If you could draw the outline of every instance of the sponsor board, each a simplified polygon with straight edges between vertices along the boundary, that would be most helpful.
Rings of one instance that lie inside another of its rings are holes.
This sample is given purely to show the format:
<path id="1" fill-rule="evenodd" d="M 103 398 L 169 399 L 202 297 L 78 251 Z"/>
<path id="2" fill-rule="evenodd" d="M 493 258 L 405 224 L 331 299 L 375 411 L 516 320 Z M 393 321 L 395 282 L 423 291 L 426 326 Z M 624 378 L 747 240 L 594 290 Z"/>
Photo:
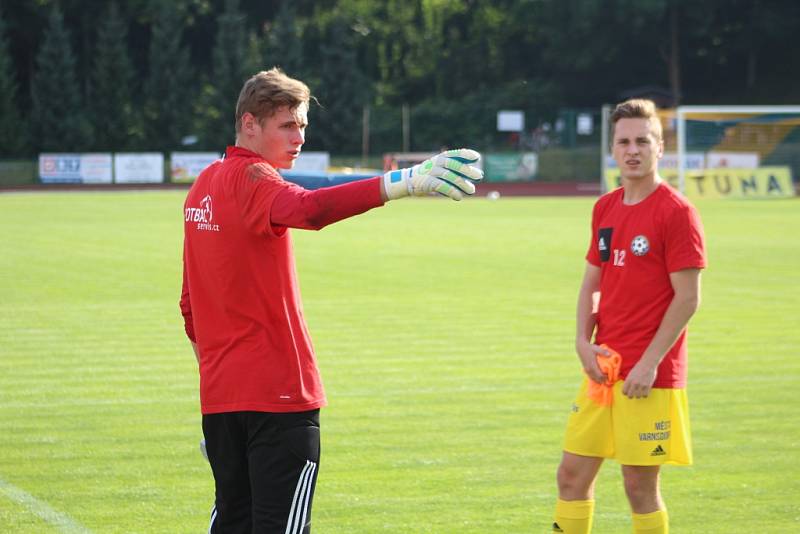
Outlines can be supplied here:
<path id="1" fill-rule="evenodd" d="M 523 152 L 525 153 L 502 154 L 485 154 L 484 157 L 485 182 L 531 181 L 536 178 L 538 171 L 538 154 L 531 152 Z"/>
<path id="2" fill-rule="evenodd" d="M 172 152 L 170 155 L 170 177 L 172 182 L 179 183 L 193 182 L 205 168 L 222 156 L 218 153 L 214 152 Z"/>
<path id="3" fill-rule="evenodd" d="M 330 152 L 314 151 L 308 152 L 301 152 L 299 156 L 296 160 L 291 170 L 296 171 L 313 171 L 326 172 L 330 166 Z"/>
<path id="4" fill-rule="evenodd" d="M 756 153 L 734 152 L 708 152 L 706 159 L 706 167 L 711 169 L 728 168 L 734 168 L 751 169 L 760 167 L 760 156 Z"/>
<path id="5" fill-rule="evenodd" d="M 685 174 L 685 195 L 690 198 L 782 198 L 796 196 L 790 168 L 774 166 L 749 169 L 735 168 L 701 169 L 687 170 Z M 612 190 L 620 186 L 620 174 L 618 169 L 608 169 L 605 177 L 607 190 Z M 677 189 L 679 188 L 679 178 L 676 169 L 660 169 L 659 174 L 664 180 Z"/>
<path id="6" fill-rule="evenodd" d="M 112 155 L 108 153 L 40 153 L 39 158 L 39 178 L 42 183 L 80 183 L 95 184 L 112 182 Z"/>
<path id="7" fill-rule="evenodd" d="M 114 169 L 115 183 L 160 183 L 164 181 L 164 155 L 161 153 L 116 153 L 114 156 Z"/>

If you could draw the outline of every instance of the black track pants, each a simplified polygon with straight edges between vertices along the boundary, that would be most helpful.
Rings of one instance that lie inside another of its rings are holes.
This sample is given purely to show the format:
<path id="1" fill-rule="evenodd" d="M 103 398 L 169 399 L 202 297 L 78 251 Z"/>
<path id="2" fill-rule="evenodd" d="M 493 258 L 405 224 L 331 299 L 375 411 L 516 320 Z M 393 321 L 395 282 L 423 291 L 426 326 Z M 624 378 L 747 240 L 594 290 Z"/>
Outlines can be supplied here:
<path id="1" fill-rule="evenodd" d="M 216 496 L 209 532 L 216 534 L 310 534 L 311 510 L 320 455 L 319 409 L 307 412 L 287 413 L 238 412 L 204 415 L 202 424 L 209 461 L 215 478 Z"/>

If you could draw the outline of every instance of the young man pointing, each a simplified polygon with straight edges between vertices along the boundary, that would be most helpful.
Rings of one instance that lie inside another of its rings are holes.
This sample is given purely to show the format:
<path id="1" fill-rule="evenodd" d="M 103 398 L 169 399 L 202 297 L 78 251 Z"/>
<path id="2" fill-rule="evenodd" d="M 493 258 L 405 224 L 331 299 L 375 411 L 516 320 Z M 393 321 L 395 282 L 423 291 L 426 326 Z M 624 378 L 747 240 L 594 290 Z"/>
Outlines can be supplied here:
<path id="1" fill-rule="evenodd" d="M 362 181 L 311 191 L 284 181 L 276 170 L 292 168 L 304 144 L 310 93 L 307 86 L 274 68 L 254 75 L 243 86 L 236 107 L 236 144 L 226 149 L 225 157 L 205 169 L 189 191 L 184 206 L 184 275 L 180 308 L 199 364 L 201 406 L 207 453 L 215 479 L 216 499 L 209 532 L 304 534 L 310 533 L 311 509 L 320 458 L 319 409 L 327 403 L 304 317 L 297 283 L 290 228 L 317 230 L 402 197 L 437 193 L 457 200 L 476 191 L 472 182 L 482 179 L 482 172 L 473 166 L 480 156 L 470 149 L 447 151 L 417 166 Z"/>

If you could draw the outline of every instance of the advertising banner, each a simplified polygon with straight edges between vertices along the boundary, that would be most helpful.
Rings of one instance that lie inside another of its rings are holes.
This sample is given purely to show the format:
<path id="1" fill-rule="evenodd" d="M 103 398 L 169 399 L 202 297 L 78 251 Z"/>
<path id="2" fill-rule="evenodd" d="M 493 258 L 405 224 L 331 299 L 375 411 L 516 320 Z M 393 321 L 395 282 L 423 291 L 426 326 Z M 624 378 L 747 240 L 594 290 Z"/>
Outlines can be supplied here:
<path id="1" fill-rule="evenodd" d="M 193 182 L 199 175 L 202 170 L 221 157 L 220 153 L 210 152 L 172 152 L 170 155 L 170 162 L 171 182 L 176 183 L 184 183 Z"/>
<path id="2" fill-rule="evenodd" d="M 706 167 L 715 169 L 720 168 L 757 168 L 760 164 L 760 156 L 756 153 L 732 152 L 709 152 L 707 156 Z"/>
<path id="3" fill-rule="evenodd" d="M 113 168 L 112 161 L 112 155 L 109 153 L 88 153 L 81 155 L 81 167 L 82 183 L 88 184 L 107 183 L 112 183 L 112 172 Z"/>
<path id="4" fill-rule="evenodd" d="M 294 171 L 313 171 L 326 172 L 330 166 L 330 156 L 329 152 L 319 151 L 312 151 L 308 152 L 301 152 L 292 169 Z"/>
<path id="5" fill-rule="evenodd" d="M 752 169 L 736 169 L 728 168 L 697 170 L 690 170 L 685 173 L 685 195 L 691 199 L 706 198 L 782 198 L 795 196 L 795 190 L 792 180 L 791 169 L 787 167 L 763 167 Z M 677 190 L 679 186 L 679 180 L 677 171 L 673 169 L 660 169 L 659 175 Z M 619 169 L 608 169 L 606 176 L 606 186 L 609 191 L 619 187 L 620 183 Z"/>
<path id="6" fill-rule="evenodd" d="M 160 183 L 164 181 L 164 157 L 163 153 L 118 153 L 114 155 L 114 167 L 115 183 Z"/>
<path id="7" fill-rule="evenodd" d="M 485 176 L 483 181 L 490 182 L 529 181 L 536 178 L 538 170 L 538 155 L 533 152 L 528 152 L 524 153 L 494 154 L 483 154 Z"/>
<path id="8" fill-rule="evenodd" d="M 108 153 L 41 153 L 39 157 L 39 178 L 42 183 L 85 183 L 89 184 L 112 183 L 112 155 Z"/>

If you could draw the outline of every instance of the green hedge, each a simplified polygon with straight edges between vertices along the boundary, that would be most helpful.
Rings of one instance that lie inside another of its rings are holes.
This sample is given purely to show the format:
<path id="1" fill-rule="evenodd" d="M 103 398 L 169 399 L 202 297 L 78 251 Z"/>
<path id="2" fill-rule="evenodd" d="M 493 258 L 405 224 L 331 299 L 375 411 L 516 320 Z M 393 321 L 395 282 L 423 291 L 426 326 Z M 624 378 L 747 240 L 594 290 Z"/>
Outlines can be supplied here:
<path id="1" fill-rule="evenodd" d="M 8 160 L 4 161 L 0 161 L 0 186 L 17 185 L 25 185 L 37 183 L 37 162 L 32 160 Z"/>

